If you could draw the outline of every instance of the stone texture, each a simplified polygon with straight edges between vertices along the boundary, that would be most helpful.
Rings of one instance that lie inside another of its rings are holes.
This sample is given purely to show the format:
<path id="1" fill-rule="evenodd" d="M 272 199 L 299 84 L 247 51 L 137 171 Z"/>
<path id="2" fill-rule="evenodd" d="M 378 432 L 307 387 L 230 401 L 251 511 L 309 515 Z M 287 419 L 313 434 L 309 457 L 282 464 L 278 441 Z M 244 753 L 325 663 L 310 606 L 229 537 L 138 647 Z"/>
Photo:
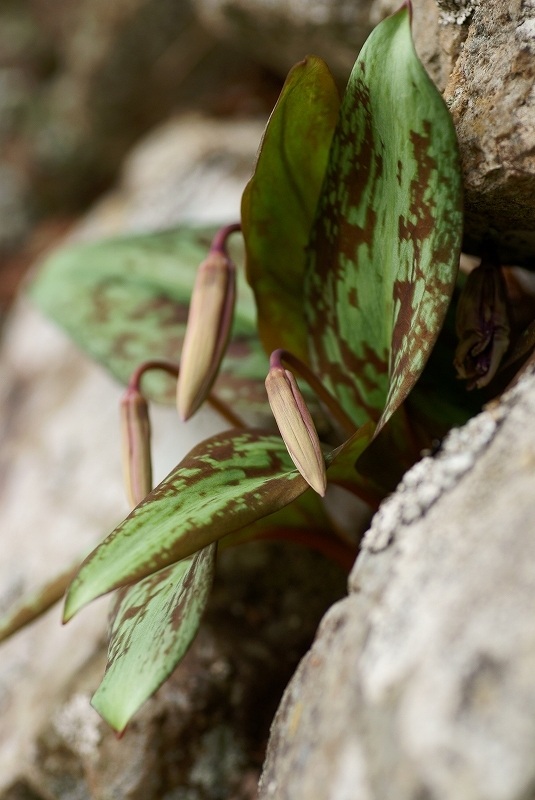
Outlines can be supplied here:
<path id="1" fill-rule="evenodd" d="M 409 470 L 397 492 L 383 505 L 366 536 L 350 580 L 350 596 L 333 607 L 324 618 L 316 640 L 288 688 L 274 722 L 259 794 L 259 799 L 358 800 L 529 800 L 535 791 L 535 623 L 532 611 L 535 586 L 535 540 L 533 536 L 535 460 L 535 374 L 528 374 L 500 403 L 472 420 L 464 429 L 452 432 L 440 453 Z"/>
<path id="2" fill-rule="evenodd" d="M 535 194 L 535 4 L 530 0 L 487 0 L 478 5 L 470 18 L 466 41 L 445 91 L 445 99 L 450 108 L 458 134 L 464 174 L 466 216 L 466 247 L 469 252 L 477 252 L 484 237 L 490 234 L 496 237 L 503 263 L 518 263 L 535 268 L 535 209 L 533 201 Z"/>
<path id="3" fill-rule="evenodd" d="M 88 703 L 102 675 L 105 661 L 103 651 L 92 657 L 71 683 L 36 741 L 34 761 L 18 782 L 44 798 L 107 800 L 254 800 L 270 722 L 283 690 L 305 648 L 309 645 L 323 610 L 344 593 L 345 579 L 340 570 L 320 557 L 296 545 L 256 543 L 227 552 L 220 557 L 214 591 L 201 629 L 189 652 L 170 679 L 136 716 L 119 741 Z M 10 800 L 10 788 L 1 800 Z"/>
<path id="4" fill-rule="evenodd" d="M 319 55 L 326 60 L 336 77 L 343 81 L 347 79 L 357 54 L 371 29 L 369 15 L 371 0 L 269 0 L 193 0 L 197 15 L 207 29 L 216 36 L 233 42 L 284 76 L 293 65 L 309 54 Z"/>

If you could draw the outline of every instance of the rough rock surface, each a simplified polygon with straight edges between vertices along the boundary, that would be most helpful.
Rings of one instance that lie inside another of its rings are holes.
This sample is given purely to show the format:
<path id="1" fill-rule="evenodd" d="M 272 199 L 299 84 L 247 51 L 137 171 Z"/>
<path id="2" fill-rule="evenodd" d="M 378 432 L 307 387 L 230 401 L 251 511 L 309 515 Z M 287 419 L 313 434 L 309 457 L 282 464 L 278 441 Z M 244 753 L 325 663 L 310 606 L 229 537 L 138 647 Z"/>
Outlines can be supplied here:
<path id="1" fill-rule="evenodd" d="M 88 703 L 102 675 L 105 662 L 103 652 L 97 653 L 77 675 L 36 741 L 34 761 L 14 786 L 30 788 L 38 798 L 98 800 L 251 800 L 256 797 L 257 783 L 271 719 L 284 688 L 305 648 L 309 645 L 322 612 L 344 592 L 345 579 L 340 569 L 298 545 L 255 543 L 227 553 L 220 558 L 214 591 L 201 630 L 188 654 L 173 675 L 136 716 L 119 742 Z M 13 785 L 1 798 L 9 800 Z"/>
<path id="2" fill-rule="evenodd" d="M 196 11 L 204 26 L 217 36 L 234 42 L 262 62 L 267 64 L 283 76 L 298 61 L 308 54 L 314 54 L 324 58 L 337 78 L 346 80 L 356 57 L 372 26 L 369 19 L 371 0 L 269 0 L 193 0 Z"/>
<path id="3" fill-rule="evenodd" d="M 445 91 L 445 98 L 453 116 L 459 140 L 464 174 L 467 237 L 465 245 L 470 252 L 477 252 L 484 237 L 492 233 L 500 243 L 501 256 L 505 263 L 519 263 L 535 268 L 535 111 L 535 3 L 531 0 L 484 0 L 473 11 L 462 51 Z"/>
<path id="4" fill-rule="evenodd" d="M 375 517 L 350 578 L 350 596 L 333 607 L 324 618 L 316 640 L 288 688 L 274 722 L 259 795 L 262 800 L 452 800 L 529 800 L 535 793 L 535 619 L 532 608 L 535 591 L 535 492 L 535 374 L 526 376 L 501 402 L 450 435 L 439 454 L 415 465 Z"/>

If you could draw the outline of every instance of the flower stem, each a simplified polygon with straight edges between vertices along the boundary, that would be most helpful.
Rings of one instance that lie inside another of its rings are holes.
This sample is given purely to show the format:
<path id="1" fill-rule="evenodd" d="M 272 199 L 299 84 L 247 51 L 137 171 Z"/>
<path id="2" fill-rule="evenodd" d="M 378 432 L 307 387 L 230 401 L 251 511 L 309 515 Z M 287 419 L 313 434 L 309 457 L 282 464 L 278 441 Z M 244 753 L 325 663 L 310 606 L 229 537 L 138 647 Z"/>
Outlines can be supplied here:
<path id="1" fill-rule="evenodd" d="M 287 350 L 281 349 L 277 349 L 271 354 L 270 361 L 270 367 L 280 367 L 284 361 L 296 371 L 301 378 L 305 380 L 328 409 L 334 418 L 351 437 L 358 429 L 357 427 L 338 402 L 323 385 L 311 369 L 307 366 L 296 356 Z"/>
<path id="2" fill-rule="evenodd" d="M 177 378 L 179 374 L 179 365 L 169 361 L 156 359 L 144 362 L 135 370 L 130 379 L 128 387 L 139 390 L 142 376 L 147 371 L 155 369 L 160 369 Z M 229 406 L 218 398 L 211 392 L 207 399 L 208 404 L 213 408 L 234 427 L 239 428 L 243 428 L 247 427 L 244 421 L 237 415 L 233 412 Z"/>
<path id="3" fill-rule="evenodd" d="M 241 231 L 241 223 L 233 223 L 221 228 L 215 235 L 211 245 L 210 252 L 219 252 L 225 255 L 227 254 L 227 239 L 232 233 Z"/>

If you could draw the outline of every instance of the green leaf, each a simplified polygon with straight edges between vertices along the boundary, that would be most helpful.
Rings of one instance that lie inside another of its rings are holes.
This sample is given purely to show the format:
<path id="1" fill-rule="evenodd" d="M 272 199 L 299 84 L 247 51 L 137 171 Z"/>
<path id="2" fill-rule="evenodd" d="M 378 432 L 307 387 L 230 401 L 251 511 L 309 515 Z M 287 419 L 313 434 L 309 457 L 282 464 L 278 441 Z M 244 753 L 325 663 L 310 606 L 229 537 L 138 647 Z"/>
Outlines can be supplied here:
<path id="1" fill-rule="evenodd" d="M 242 224 L 246 247 L 247 277 L 254 291 L 258 309 L 258 328 L 265 350 L 270 354 L 275 348 L 285 347 L 306 362 L 309 358 L 303 296 L 305 252 L 327 163 L 330 145 L 337 119 L 340 103 L 338 91 L 327 65 L 318 57 L 308 56 L 290 71 L 267 126 L 258 155 L 254 173 L 245 190 L 242 201 Z"/>
<path id="2" fill-rule="evenodd" d="M 47 259 L 30 289 L 31 297 L 41 310 L 64 328 L 78 345 L 112 372 L 124 384 L 134 369 L 145 360 L 162 358 L 179 361 L 190 299 L 198 266 L 207 254 L 215 229 L 183 226 L 176 230 L 104 240 L 96 243 L 75 245 L 58 250 Z M 217 396 L 231 404 L 237 413 L 246 412 L 254 424 L 263 423 L 269 411 L 263 384 L 268 365 L 256 332 L 254 297 L 244 278 L 242 269 L 238 269 L 238 297 L 232 338 L 215 389 Z M 174 403 L 175 393 L 173 382 L 162 372 L 147 375 L 144 385 L 150 396 L 158 401 Z"/>
<path id="3" fill-rule="evenodd" d="M 375 27 L 357 59 L 343 101 L 312 236 L 306 282 L 308 325 L 314 366 L 349 414 L 360 424 L 370 419 L 378 421 L 378 432 L 407 395 L 421 373 L 442 325 L 454 286 L 460 250 L 462 222 L 461 180 L 455 131 L 447 107 L 415 55 L 407 6 Z"/>
<path id="4" fill-rule="evenodd" d="M 134 584 L 118 591 L 110 619 L 110 636 L 106 673 L 92 700 L 92 705 L 116 731 L 122 732 L 132 716 L 169 676 L 186 652 L 195 635 L 210 592 L 214 573 L 217 544 L 211 544 L 193 555 Z"/>
<path id="5" fill-rule="evenodd" d="M 285 506 L 307 489 L 308 485 L 295 469 L 280 437 L 258 430 L 234 430 L 211 437 L 193 449 L 177 467 L 85 560 L 67 595 L 64 618 L 68 620 L 82 607 L 100 595 L 145 577 L 193 553 L 227 534 Z"/>
<path id="6" fill-rule="evenodd" d="M 373 508 L 377 508 L 388 492 L 380 483 L 365 475 L 358 468 L 356 463 L 372 442 L 375 430 L 375 423 L 369 422 L 361 427 L 355 434 L 342 445 L 335 450 L 327 458 L 327 476 L 328 482 L 341 486 L 362 499 Z"/>

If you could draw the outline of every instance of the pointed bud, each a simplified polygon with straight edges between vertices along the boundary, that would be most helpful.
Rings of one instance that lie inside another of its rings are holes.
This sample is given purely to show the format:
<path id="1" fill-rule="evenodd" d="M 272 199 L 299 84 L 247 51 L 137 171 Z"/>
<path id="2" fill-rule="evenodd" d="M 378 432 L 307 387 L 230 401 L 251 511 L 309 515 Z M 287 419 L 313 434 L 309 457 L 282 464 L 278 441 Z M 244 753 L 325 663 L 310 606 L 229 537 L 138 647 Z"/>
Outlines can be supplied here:
<path id="1" fill-rule="evenodd" d="M 150 441 L 151 436 L 147 402 L 139 390 L 130 386 L 121 400 L 121 418 L 123 461 L 123 473 L 129 501 L 134 508 L 152 491 L 152 469 L 151 464 Z"/>
<path id="2" fill-rule="evenodd" d="M 235 299 L 235 273 L 233 265 L 223 252 L 213 249 L 199 268 L 191 300 L 187 326 L 180 364 L 180 373 L 177 388 L 177 406 L 180 417 L 185 421 L 197 410 L 207 397 L 215 379 L 229 338 Z"/>
<path id="3" fill-rule="evenodd" d="M 283 439 L 294 464 L 304 478 L 317 493 L 324 497 L 327 483 L 325 464 L 316 430 L 309 411 L 292 373 L 281 366 L 271 366 L 265 382 L 269 403 Z"/>
<path id="4" fill-rule="evenodd" d="M 500 267 L 488 261 L 484 261 L 469 274 L 460 296 L 457 309 L 456 329 L 459 340 L 454 359 L 454 365 L 458 373 L 458 377 L 469 380 L 468 389 L 484 387 L 492 380 L 509 345 L 510 339 L 510 323 L 505 284 Z"/>

